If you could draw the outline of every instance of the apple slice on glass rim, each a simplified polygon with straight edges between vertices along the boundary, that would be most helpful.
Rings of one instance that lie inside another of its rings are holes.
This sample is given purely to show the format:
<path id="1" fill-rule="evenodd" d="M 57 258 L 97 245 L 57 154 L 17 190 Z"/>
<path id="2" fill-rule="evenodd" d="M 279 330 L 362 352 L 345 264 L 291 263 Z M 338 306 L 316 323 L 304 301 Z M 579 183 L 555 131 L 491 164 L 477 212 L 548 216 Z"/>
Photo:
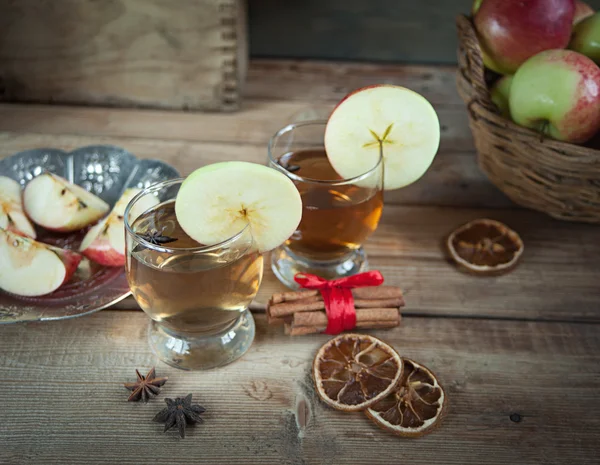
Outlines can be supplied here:
<path id="1" fill-rule="evenodd" d="M 299 224 L 302 213 L 302 205 L 300 195 L 293 182 L 285 175 L 269 167 L 249 162 L 222 162 L 205 166 L 194 171 L 182 184 L 175 202 L 175 211 L 177 220 L 184 231 L 193 239 L 203 245 L 210 246 L 226 241 L 242 231 L 245 227 L 250 226 L 254 243 L 258 251 L 262 253 L 277 247 L 290 237 Z"/>
<path id="2" fill-rule="evenodd" d="M 71 278 L 83 257 L 76 252 L 62 249 L 36 241 L 4 229 L 0 229 L 0 288 L 4 291 L 21 296 L 33 297 L 49 294 L 57 289 Z"/>
<path id="3" fill-rule="evenodd" d="M 70 232 L 78 230 L 95 222 L 106 214 L 109 209 L 109 205 L 95 195 L 57 175 L 47 172 L 31 180 L 25 187 L 23 194 L 24 210 L 33 222 L 47 229 L 62 232 Z"/>
<path id="4" fill-rule="evenodd" d="M 80 252 L 89 259 L 104 266 L 124 266 L 125 262 L 125 240 L 124 217 L 125 210 L 128 204 L 141 190 L 137 188 L 130 188 L 124 192 L 111 211 L 109 215 L 88 231 L 84 238 L 80 247 Z M 157 197 L 146 195 L 135 204 L 130 213 L 130 223 L 147 210 L 158 204 Z"/>
<path id="5" fill-rule="evenodd" d="M 338 174 L 344 178 L 353 178 L 366 173 L 376 166 L 381 154 L 384 162 L 384 189 L 389 190 L 401 188 L 413 183 L 423 175 L 431 164 L 438 150 L 440 138 L 440 127 L 437 115 L 430 103 L 419 94 L 403 87 L 391 85 L 377 85 L 359 89 L 345 97 L 333 111 L 327 123 L 325 134 L 325 148 L 329 161 Z M 369 181 L 363 180 L 356 183 L 364 183 Z"/>
<path id="6" fill-rule="evenodd" d="M 23 209 L 22 197 L 22 193 L 20 185 L 17 181 L 4 176 L 0 176 L 0 228 L 8 230 L 27 237 L 36 238 L 36 233 L 34 227 L 27 217 Z"/>

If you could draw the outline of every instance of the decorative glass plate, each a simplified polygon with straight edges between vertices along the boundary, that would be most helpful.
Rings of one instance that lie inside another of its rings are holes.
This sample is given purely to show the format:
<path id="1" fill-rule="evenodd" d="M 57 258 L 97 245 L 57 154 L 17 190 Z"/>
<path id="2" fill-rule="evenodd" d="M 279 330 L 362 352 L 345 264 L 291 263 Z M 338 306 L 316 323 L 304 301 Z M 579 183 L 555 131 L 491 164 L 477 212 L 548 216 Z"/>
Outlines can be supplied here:
<path id="1" fill-rule="evenodd" d="M 68 153 L 61 150 L 46 148 L 25 151 L 0 160 L 0 175 L 12 178 L 24 186 L 33 178 L 46 171 L 57 174 L 99 196 L 112 207 L 126 188 L 133 187 L 143 188 L 160 181 L 179 177 L 177 170 L 161 161 L 155 160 L 140 160 L 125 150 L 114 146 L 98 145 L 80 148 Z M 38 297 L 18 297 L 0 290 L 0 324 L 30 321 L 43 321 L 64 319 L 85 315 L 100 310 L 118 302 L 128 296 L 130 292 L 123 267 L 105 267 L 90 261 L 84 257 L 71 280 L 52 293 Z M 58 234 L 37 228 L 38 240 L 65 248 L 77 250 L 86 230 L 69 234 Z"/>

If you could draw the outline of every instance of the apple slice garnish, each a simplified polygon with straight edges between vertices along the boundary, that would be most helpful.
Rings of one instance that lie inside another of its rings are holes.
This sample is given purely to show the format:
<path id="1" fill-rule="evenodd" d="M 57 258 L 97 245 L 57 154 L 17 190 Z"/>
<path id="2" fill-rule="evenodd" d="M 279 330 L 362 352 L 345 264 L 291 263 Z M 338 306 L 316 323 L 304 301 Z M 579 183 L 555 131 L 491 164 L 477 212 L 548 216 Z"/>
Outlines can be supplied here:
<path id="1" fill-rule="evenodd" d="M 338 174 L 344 178 L 353 178 L 368 172 L 376 166 L 381 152 L 384 160 L 384 189 L 389 190 L 401 188 L 414 182 L 424 174 L 431 164 L 438 150 L 440 138 L 440 127 L 437 115 L 430 103 L 418 93 L 399 86 L 389 85 L 376 85 L 356 90 L 341 101 L 333 111 L 327 123 L 325 134 L 325 149 L 330 162 Z"/>
<path id="2" fill-rule="evenodd" d="M 23 193 L 24 210 L 33 222 L 47 229 L 62 232 L 71 232 L 92 224 L 105 215 L 109 209 L 109 205 L 95 195 L 57 175 L 49 173 L 44 173 L 31 180 L 26 186 Z"/>
<path id="3" fill-rule="evenodd" d="M 25 214 L 23 209 L 21 188 L 18 182 L 10 178 L 4 176 L 0 176 L 0 227 L 24 236 L 30 237 L 35 239 L 36 235 L 35 229 Z"/>
<path id="4" fill-rule="evenodd" d="M 126 207 L 133 197 L 142 190 L 134 187 L 126 190 L 117 202 L 108 216 L 93 227 L 89 231 L 84 238 L 79 251 L 89 259 L 104 266 L 123 266 L 125 263 L 125 246 L 124 215 Z M 138 200 L 130 212 L 130 223 L 147 210 L 158 204 L 158 197 L 147 195 Z"/>
<path id="5" fill-rule="evenodd" d="M 76 270 L 82 258 L 81 254 L 68 250 L 62 249 L 27 238 L 13 232 L 0 228 L 0 285 L 0 289 L 17 295 L 30 297 L 46 295 L 54 291 L 70 279 Z"/>
<path id="6" fill-rule="evenodd" d="M 291 180 L 283 174 L 275 170 L 259 164 L 244 162 L 223 162 L 209 165 L 196 170 L 181 185 L 175 204 L 176 217 L 181 227 L 191 238 L 204 245 L 214 245 L 233 237 L 249 225 L 256 248 L 262 253 L 279 246 L 296 230 L 302 216 L 302 205 L 299 192 Z"/>

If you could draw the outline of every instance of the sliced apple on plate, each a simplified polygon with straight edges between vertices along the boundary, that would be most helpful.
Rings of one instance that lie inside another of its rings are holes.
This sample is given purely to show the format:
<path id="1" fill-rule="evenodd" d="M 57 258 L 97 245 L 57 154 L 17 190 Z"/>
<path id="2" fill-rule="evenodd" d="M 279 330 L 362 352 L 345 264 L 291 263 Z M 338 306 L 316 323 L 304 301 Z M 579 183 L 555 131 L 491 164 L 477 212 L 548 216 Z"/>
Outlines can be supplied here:
<path id="1" fill-rule="evenodd" d="M 125 209 L 128 204 L 142 189 L 132 188 L 126 190 L 117 202 L 107 217 L 90 229 L 84 238 L 79 251 L 89 259 L 104 266 L 123 266 L 125 263 L 125 242 L 124 219 Z M 157 197 L 146 195 L 138 201 L 130 212 L 130 220 L 131 224 L 138 216 L 159 203 Z"/>
<path id="2" fill-rule="evenodd" d="M 46 172 L 36 177 L 27 184 L 23 193 L 24 210 L 33 222 L 47 229 L 62 232 L 70 232 L 78 230 L 95 222 L 106 214 L 109 209 L 109 205 L 97 196 L 57 175 Z"/>
<path id="3" fill-rule="evenodd" d="M 62 249 L 27 238 L 13 232 L 0 228 L 0 285 L 0 289 L 17 295 L 30 297 L 46 295 L 54 291 L 71 278 L 83 257 L 76 252 Z"/>
<path id="4" fill-rule="evenodd" d="M 27 217 L 23 209 L 21 188 L 18 182 L 10 178 L 4 176 L 0 176 L 0 227 L 24 236 L 30 237 L 35 239 L 36 235 L 34 227 Z"/>
<path id="5" fill-rule="evenodd" d="M 213 164 L 197 169 L 181 185 L 175 203 L 175 209 L 177 220 L 182 228 L 191 238 L 204 245 L 214 245 L 227 240 L 243 230 L 246 226 L 250 226 L 255 246 L 259 252 L 265 252 L 279 246 L 296 230 L 302 216 L 302 205 L 299 192 L 291 180 L 283 174 L 275 170 L 259 164 L 244 162 L 223 162 Z"/>
<path id="6" fill-rule="evenodd" d="M 431 164 L 438 150 L 440 138 L 440 127 L 437 115 L 431 104 L 421 95 L 403 87 L 391 85 L 377 85 L 359 89 L 350 94 L 338 104 L 329 118 L 325 133 L 325 149 L 330 162 L 338 174 L 344 178 L 353 178 L 368 172 L 376 166 L 381 152 L 383 156 L 384 168 L 384 189 L 389 190 L 401 188 L 413 183 L 423 175 Z"/>

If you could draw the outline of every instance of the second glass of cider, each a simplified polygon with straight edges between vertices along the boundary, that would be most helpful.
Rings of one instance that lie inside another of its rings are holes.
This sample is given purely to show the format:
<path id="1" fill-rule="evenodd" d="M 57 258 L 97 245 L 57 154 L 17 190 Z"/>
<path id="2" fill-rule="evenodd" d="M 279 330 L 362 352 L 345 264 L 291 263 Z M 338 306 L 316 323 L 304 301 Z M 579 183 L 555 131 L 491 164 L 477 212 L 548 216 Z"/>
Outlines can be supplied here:
<path id="1" fill-rule="evenodd" d="M 280 171 L 292 180 L 301 194 L 303 209 L 301 222 L 294 234 L 281 246 L 272 252 L 272 268 L 277 277 L 289 287 L 297 287 L 293 278 L 296 273 L 310 273 L 329 279 L 352 275 L 364 270 L 367 265 L 367 258 L 362 246 L 365 241 L 376 229 L 383 209 L 383 160 L 381 156 L 371 170 L 352 178 L 343 178 L 332 168 L 323 145 L 326 121 L 312 121 L 288 125 L 276 133 L 270 141 L 268 147 L 269 155 L 268 162 L 271 167 Z"/>

